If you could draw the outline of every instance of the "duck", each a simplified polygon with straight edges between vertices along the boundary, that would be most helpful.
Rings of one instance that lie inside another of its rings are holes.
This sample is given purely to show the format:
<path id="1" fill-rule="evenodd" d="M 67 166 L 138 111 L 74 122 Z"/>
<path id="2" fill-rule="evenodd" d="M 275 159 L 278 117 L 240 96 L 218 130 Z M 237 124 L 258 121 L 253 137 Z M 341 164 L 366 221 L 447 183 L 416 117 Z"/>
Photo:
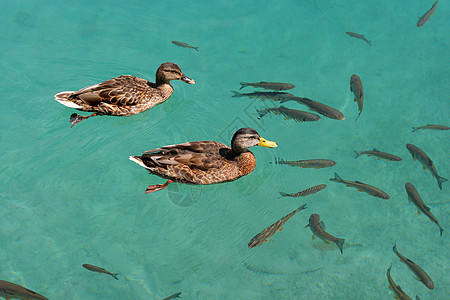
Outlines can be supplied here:
<path id="1" fill-rule="evenodd" d="M 70 120 L 72 127 L 78 123 L 90 117 L 99 115 L 130 116 L 140 113 L 166 101 L 173 94 L 173 88 L 170 84 L 170 80 L 180 80 L 189 84 L 195 84 L 195 80 L 185 76 L 177 64 L 171 62 L 167 62 L 160 65 L 156 72 L 156 83 L 134 76 L 128 75 L 122 75 L 91 86 L 86 87 L 76 91 L 64 91 L 55 95 L 55 100 L 68 107 L 82 111 L 95 112 L 88 116 L 81 116 L 75 113 L 71 115 Z"/>
<path id="2" fill-rule="evenodd" d="M 129 159 L 147 170 L 152 174 L 156 175 L 162 178 L 168 179 L 165 184 L 149 185 L 145 192 L 150 193 L 161 190 L 167 187 L 170 183 L 174 182 L 197 185 L 207 185 L 233 181 L 252 172 L 256 164 L 255 156 L 247 149 L 256 145 L 271 148 L 277 147 L 277 143 L 265 139 L 260 136 L 255 129 L 248 127 L 239 129 L 235 132 L 231 140 L 231 147 L 219 142 L 213 141 L 197 141 L 165 146 L 152 150 L 146 151 L 140 156 L 130 156 Z"/>

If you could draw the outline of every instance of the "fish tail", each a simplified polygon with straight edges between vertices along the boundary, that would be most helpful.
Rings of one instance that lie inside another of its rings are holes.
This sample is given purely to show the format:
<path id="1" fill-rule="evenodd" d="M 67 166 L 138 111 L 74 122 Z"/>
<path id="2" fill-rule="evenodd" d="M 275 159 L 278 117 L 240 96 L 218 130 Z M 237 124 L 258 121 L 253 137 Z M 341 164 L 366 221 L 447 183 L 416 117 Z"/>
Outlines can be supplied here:
<path id="1" fill-rule="evenodd" d="M 343 254 L 343 245 L 345 241 L 345 239 L 337 239 L 336 243 L 340 250 L 341 254 Z"/>
<path id="2" fill-rule="evenodd" d="M 301 205 L 296 211 L 297 211 L 297 212 L 307 208 L 306 204 Z"/>
<path id="3" fill-rule="evenodd" d="M 193 47 L 193 49 L 196 49 L 194 50 L 199 51 L 199 47 Z"/>
<path id="4" fill-rule="evenodd" d="M 440 231 L 440 235 L 441 237 L 444 230 L 440 225 L 440 224 L 437 223 L 438 226 Z"/>
<path id="5" fill-rule="evenodd" d="M 111 273 L 111 275 L 114 279 L 119 280 L 117 277 L 118 273 Z"/>
<path id="6" fill-rule="evenodd" d="M 442 189 L 442 183 L 448 181 L 448 179 L 438 176 L 437 175 L 437 179 L 438 185 L 440 189 L 441 191 Z"/>
<path id="7" fill-rule="evenodd" d="M 355 123 L 359 117 L 360 117 L 361 113 L 361 110 L 355 120 Z"/>
<path id="8" fill-rule="evenodd" d="M 393 251 L 393 252 L 397 254 L 398 252 L 396 246 L 396 242 L 394 242 Z"/>
<path id="9" fill-rule="evenodd" d="M 369 45 L 370 47 L 371 45 L 371 41 L 369 40 L 367 40 L 367 42 Z"/>
<path id="10" fill-rule="evenodd" d="M 235 94 L 231 97 L 242 97 L 242 93 L 240 93 L 236 91 L 232 91 L 233 94 Z"/>
<path id="11" fill-rule="evenodd" d="M 357 154 L 356 155 L 355 159 L 359 157 L 362 153 L 362 151 L 353 151 Z"/>
<path id="12" fill-rule="evenodd" d="M 285 197 L 289 195 L 288 194 L 284 192 L 279 192 L 281 196 L 281 197 Z"/>
<path id="13" fill-rule="evenodd" d="M 342 179 L 335 171 L 334 175 L 335 177 L 330 179 L 330 181 L 342 182 Z"/>
<path id="14" fill-rule="evenodd" d="M 241 86 L 239 90 L 240 90 L 245 87 L 248 86 L 248 83 L 244 82 L 240 82 Z"/>
<path id="15" fill-rule="evenodd" d="M 410 132 L 414 132 L 418 130 L 420 128 L 418 127 L 412 127 L 412 131 Z"/>
<path id="16" fill-rule="evenodd" d="M 284 160 L 280 158 L 276 158 L 275 160 L 275 164 L 284 164 L 285 161 Z"/>

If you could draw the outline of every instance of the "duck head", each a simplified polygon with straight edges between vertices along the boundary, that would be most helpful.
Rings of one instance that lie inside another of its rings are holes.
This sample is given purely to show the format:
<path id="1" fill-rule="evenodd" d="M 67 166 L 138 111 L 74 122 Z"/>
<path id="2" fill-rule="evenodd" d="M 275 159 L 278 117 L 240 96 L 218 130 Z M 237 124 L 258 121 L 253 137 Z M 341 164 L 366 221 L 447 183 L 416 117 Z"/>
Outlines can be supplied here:
<path id="1" fill-rule="evenodd" d="M 191 79 L 184 75 L 178 65 L 174 63 L 168 62 L 160 65 L 161 66 L 157 69 L 156 76 L 156 83 L 157 85 L 161 84 L 168 83 L 172 80 L 180 80 L 185 82 L 189 84 L 195 84 L 195 80 Z"/>
<path id="2" fill-rule="evenodd" d="M 257 145 L 265 147 L 274 148 L 278 146 L 275 142 L 269 141 L 261 137 L 253 128 L 248 127 L 246 128 L 242 128 L 236 131 L 231 141 L 231 147 L 235 153 L 242 153 L 246 152 L 248 148 L 252 147 Z"/>

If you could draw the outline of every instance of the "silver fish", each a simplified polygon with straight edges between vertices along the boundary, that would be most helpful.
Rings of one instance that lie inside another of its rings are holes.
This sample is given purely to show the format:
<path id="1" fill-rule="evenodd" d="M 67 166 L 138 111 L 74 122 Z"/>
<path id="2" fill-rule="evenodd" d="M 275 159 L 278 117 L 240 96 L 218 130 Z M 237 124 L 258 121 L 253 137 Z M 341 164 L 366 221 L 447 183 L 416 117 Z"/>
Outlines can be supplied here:
<path id="1" fill-rule="evenodd" d="M 413 158 L 413 160 L 418 160 L 423 166 L 424 170 L 429 169 L 434 177 L 436 178 L 440 190 L 442 190 L 442 183 L 448 181 L 448 179 L 439 176 L 433 162 L 423 150 L 416 146 L 411 144 L 407 144 L 406 147 L 411 154 Z"/>
<path id="2" fill-rule="evenodd" d="M 177 292 L 179 293 L 176 293 L 167 297 L 161 300 L 168 300 L 176 298 L 183 298 L 179 296 L 182 294 L 180 293 L 182 292 Z"/>
<path id="3" fill-rule="evenodd" d="M 176 45 L 181 47 L 193 49 L 197 51 L 199 51 L 199 47 L 195 47 L 183 42 L 176 41 L 172 41 L 172 43 Z"/>
<path id="4" fill-rule="evenodd" d="M 418 210 L 424 213 L 432 222 L 436 223 L 439 228 L 440 232 L 441 237 L 443 232 L 444 231 L 439 223 L 435 217 L 431 212 L 429 207 L 425 205 L 425 204 L 414 186 L 410 183 L 406 183 L 405 186 L 409 201 L 410 201 L 416 206 Z"/>
<path id="5" fill-rule="evenodd" d="M 363 183 L 359 181 L 352 181 L 344 180 L 336 173 L 334 173 L 335 177 L 330 179 L 330 181 L 333 181 L 345 184 L 346 186 L 351 187 L 357 188 L 358 191 L 363 191 L 373 196 L 384 199 L 390 199 L 389 195 L 383 191 L 373 186 Z"/>
<path id="6" fill-rule="evenodd" d="M 232 97 L 246 97 L 253 98 L 268 99 L 276 101 L 282 100 L 291 97 L 295 96 L 294 95 L 284 92 L 262 92 L 258 91 L 250 93 L 241 93 L 236 91 L 232 91 L 233 95 Z"/>
<path id="7" fill-rule="evenodd" d="M 420 27 L 424 25 L 435 12 L 437 7 L 438 0 L 437 0 L 429 10 L 419 19 L 417 23 L 417 27 Z"/>
<path id="8" fill-rule="evenodd" d="M 324 221 L 320 221 L 320 216 L 317 214 L 313 214 L 310 216 L 309 223 L 304 227 L 309 227 L 315 236 L 319 237 L 321 239 L 326 243 L 332 242 L 336 244 L 340 250 L 342 255 L 343 253 L 343 245 L 345 241 L 345 239 L 337 238 L 331 235 L 325 231 L 325 226 L 323 222 Z"/>
<path id="9" fill-rule="evenodd" d="M 336 163 L 336 162 L 332 160 L 326 159 L 312 159 L 306 160 L 290 161 L 286 161 L 282 159 L 278 158 L 275 162 L 277 164 L 286 164 L 286 165 L 299 167 L 306 168 L 313 168 L 318 169 L 327 167 L 331 167 L 337 164 Z"/>
<path id="10" fill-rule="evenodd" d="M 373 150 L 363 151 L 353 151 L 357 154 L 355 158 L 355 159 L 359 157 L 360 155 L 365 154 L 369 156 L 374 156 L 391 161 L 399 161 L 403 160 L 399 157 L 395 155 L 384 152 L 379 151 L 378 149 L 374 148 Z"/>
<path id="11" fill-rule="evenodd" d="M 83 264 L 82 266 L 87 269 L 94 272 L 102 273 L 110 275 L 115 279 L 118 280 L 117 275 L 119 274 L 117 273 L 112 273 L 108 271 L 103 268 L 89 264 Z"/>
<path id="12" fill-rule="evenodd" d="M 245 87 L 250 86 L 257 88 L 260 88 L 274 90 L 278 91 L 281 90 L 287 90 L 295 88 L 295 86 L 291 84 L 287 83 L 269 82 L 265 82 L 261 81 L 258 83 L 254 83 L 240 82 L 241 86 L 240 90 L 241 89 Z"/>
<path id="13" fill-rule="evenodd" d="M 300 104 L 306 105 L 309 109 L 327 117 L 333 119 L 341 120 L 345 120 L 345 117 L 342 112 L 338 111 L 338 110 L 319 102 L 303 97 L 297 97 L 293 96 L 291 97 L 287 96 L 282 99 L 279 99 L 282 103 L 293 100 Z"/>
<path id="14" fill-rule="evenodd" d="M 345 33 L 352 37 L 363 40 L 364 41 L 370 46 L 371 46 L 371 41 L 367 40 L 364 36 L 365 35 L 361 35 L 356 33 L 351 32 L 347 32 Z"/>
<path id="15" fill-rule="evenodd" d="M 396 296 L 395 298 L 399 300 L 411 300 L 411 299 L 401 288 L 401 287 L 394 282 L 390 275 L 390 272 L 392 265 L 387 269 L 387 277 L 389 284 L 389 288 L 394 292 Z"/>
<path id="16" fill-rule="evenodd" d="M 282 192 L 280 192 L 281 196 L 284 197 L 288 196 L 291 197 L 303 197 L 311 194 L 316 193 L 324 189 L 327 186 L 324 184 L 319 184 L 321 185 L 317 185 L 304 190 L 293 194 L 289 194 Z"/>
<path id="17" fill-rule="evenodd" d="M 433 282 L 429 276 L 422 268 L 412 261 L 406 257 L 402 255 L 397 251 L 396 244 L 394 244 L 393 251 L 396 255 L 400 258 L 401 262 L 405 263 L 410 270 L 415 274 L 422 283 L 430 289 L 434 289 L 434 285 Z"/>
<path id="18" fill-rule="evenodd" d="M 362 83 L 358 75 L 353 74 L 351 77 L 350 84 L 350 91 L 353 92 L 354 96 L 355 96 L 354 101 L 358 103 L 359 114 L 355 120 L 356 121 L 359 117 L 363 109 L 364 95 Z"/>
<path id="19" fill-rule="evenodd" d="M 443 125 L 435 125 L 429 124 L 424 126 L 418 127 L 412 127 L 412 132 L 414 132 L 422 129 L 437 130 L 443 131 L 446 130 L 450 130 L 450 127 Z"/>
<path id="20" fill-rule="evenodd" d="M 248 245 L 248 248 L 254 248 L 254 247 L 262 245 L 264 243 L 272 236 L 278 231 L 282 230 L 282 226 L 293 216 L 298 212 L 304 209 L 306 209 L 306 204 L 304 204 L 289 214 L 285 216 L 278 221 L 268 227 L 258 234 L 252 238 Z"/>
<path id="21" fill-rule="evenodd" d="M 321 119 L 318 115 L 312 113 L 299 110 L 291 109 L 287 108 L 283 106 L 279 106 L 281 107 L 268 108 L 256 111 L 259 113 L 259 119 L 263 117 L 265 115 L 270 112 L 274 112 L 276 114 L 281 114 L 286 117 L 284 118 L 287 119 L 293 119 L 297 122 L 306 122 L 317 121 Z"/>
<path id="22" fill-rule="evenodd" d="M 0 297 L 3 297 L 8 300 L 9 299 L 13 298 L 17 299 L 40 300 L 49 300 L 46 297 L 24 287 L 7 281 L 1 280 L 0 281 Z"/>

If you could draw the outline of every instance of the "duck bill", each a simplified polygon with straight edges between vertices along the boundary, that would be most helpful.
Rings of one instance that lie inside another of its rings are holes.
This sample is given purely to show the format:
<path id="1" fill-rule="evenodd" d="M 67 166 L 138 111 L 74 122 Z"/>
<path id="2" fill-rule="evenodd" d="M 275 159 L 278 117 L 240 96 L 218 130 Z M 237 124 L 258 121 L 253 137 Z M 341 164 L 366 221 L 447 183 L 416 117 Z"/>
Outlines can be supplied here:
<path id="1" fill-rule="evenodd" d="M 195 80 L 189 78 L 183 75 L 180 80 L 189 84 L 195 84 Z"/>
<path id="2" fill-rule="evenodd" d="M 274 148 L 277 147 L 277 143 L 272 141 L 269 141 L 261 137 L 260 139 L 260 143 L 257 145 L 270 148 Z"/>

